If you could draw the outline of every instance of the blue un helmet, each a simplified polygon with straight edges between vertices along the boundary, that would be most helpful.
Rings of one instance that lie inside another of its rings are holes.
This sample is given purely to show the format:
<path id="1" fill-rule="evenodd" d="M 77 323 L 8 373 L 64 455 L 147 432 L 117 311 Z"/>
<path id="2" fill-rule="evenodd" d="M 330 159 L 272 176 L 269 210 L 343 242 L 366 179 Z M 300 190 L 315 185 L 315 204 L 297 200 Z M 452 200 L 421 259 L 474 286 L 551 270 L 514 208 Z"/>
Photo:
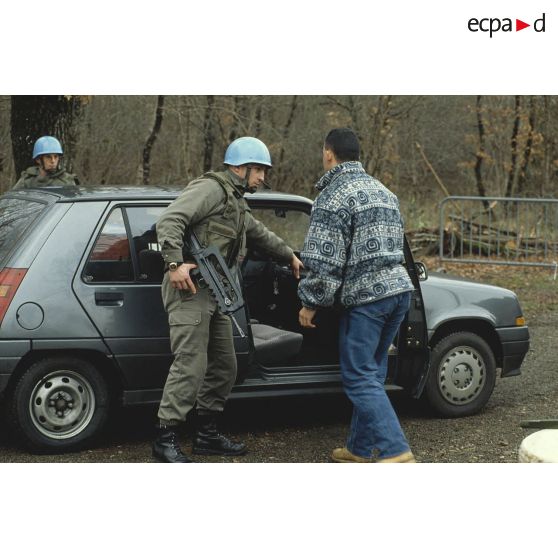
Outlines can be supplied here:
<path id="1" fill-rule="evenodd" d="M 228 147 L 225 154 L 224 162 L 226 165 L 239 166 L 252 163 L 265 166 L 271 168 L 272 166 L 271 157 L 268 149 L 262 141 L 253 137 L 242 137 L 233 141 Z"/>
<path id="2" fill-rule="evenodd" d="M 49 136 L 43 136 L 36 140 L 33 151 L 33 160 L 42 155 L 53 154 L 63 155 L 62 147 L 59 141 L 55 137 Z"/>

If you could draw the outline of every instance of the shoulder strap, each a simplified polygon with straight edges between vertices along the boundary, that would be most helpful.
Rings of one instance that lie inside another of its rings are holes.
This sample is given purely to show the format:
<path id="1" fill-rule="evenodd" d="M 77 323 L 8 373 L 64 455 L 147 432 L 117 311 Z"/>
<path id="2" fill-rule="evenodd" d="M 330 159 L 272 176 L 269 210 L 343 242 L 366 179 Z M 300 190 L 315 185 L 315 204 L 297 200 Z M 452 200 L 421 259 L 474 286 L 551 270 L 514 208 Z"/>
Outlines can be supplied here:
<path id="1" fill-rule="evenodd" d="M 238 217 L 239 221 L 238 226 L 239 233 L 234 244 L 228 253 L 227 264 L 230 266 L 235 262 L 239 252 L 242 239 L 245 233 L 245 220 L 246 206 L 240 193 L 224 180 L 222 176 L 214 172 L 206 172 L 203 176 L 214 180 L 220 184 L 224 191 L 226 196 L 225 208 L 223 212 L 223 217 L 228 218 L 235 210 L 235 206 L 238 207 Z M 234 198 L 238 201 L 235 203 Z"/>
<path id="2" fill-rule="evenodd" d="M 217 173 L 211 171 L 204 174 L 202 178 L 207 178 L 215 180 L 219 184 L 223 190 L 225 194 L 225 206 L 223 212 L 223 216 L 228 219 L 234 210 L 234 200 L 236 191 Z"/>

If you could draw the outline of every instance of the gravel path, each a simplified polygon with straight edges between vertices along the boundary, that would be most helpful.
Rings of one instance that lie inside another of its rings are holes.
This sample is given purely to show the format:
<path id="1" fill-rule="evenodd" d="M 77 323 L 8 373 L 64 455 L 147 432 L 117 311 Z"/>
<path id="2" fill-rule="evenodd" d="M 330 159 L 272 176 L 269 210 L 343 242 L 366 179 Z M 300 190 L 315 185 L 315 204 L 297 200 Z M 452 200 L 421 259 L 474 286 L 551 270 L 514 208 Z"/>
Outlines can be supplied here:
<path id="1" fill-rule="evenodd" d="M 531 432 L 519 427 L 519 422 L 527 418 L 545 418 L 558 417 L 558 351 L 552 315 L 540 317 L 530 325 L 531 349 L 524 363 L 522 376 L 498 380 L 492 398 L 481 414 L 458 419 L 441 419 L 430 416 L 417 402 L 409 401 L 401 392 L 393 392 L 391 396 L 413 450 L 420 462 L 517 462 L 517 450 L 522 439 Z M 233 438 L 241 439 L 249 445 L 250 451 L 246 456 L 232 459 L 213 457 L 196 459 L 205 462 L 327 462 L 331 449 L 343 443 L 352 408 L 343 395 L 316 398 L 285 398 L 263 401 L 230 402 L 227 412 L 227 430 Z M 95 446 L 77 453 L 41 456 L 25 453 L 6 438 L 5 434 L 0 434 L 0 462 L 150 462 L 150 445 L 156 408 L 120 410 L 112 419 L 105 435 Z M 184 447 L 189 449 L 191 433 L 187 430 L 180 435 Z"/>

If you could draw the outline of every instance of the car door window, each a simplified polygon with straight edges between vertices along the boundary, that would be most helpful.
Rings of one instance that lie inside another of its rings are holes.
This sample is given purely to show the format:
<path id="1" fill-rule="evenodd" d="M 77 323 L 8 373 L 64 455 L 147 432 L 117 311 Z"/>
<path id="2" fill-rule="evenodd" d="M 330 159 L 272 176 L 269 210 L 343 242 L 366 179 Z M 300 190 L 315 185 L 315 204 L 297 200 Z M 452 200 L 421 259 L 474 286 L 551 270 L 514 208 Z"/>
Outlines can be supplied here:
<path id="1" fill-rule="evenodd" d="M 160 245 L 158 244 L 156 230 L 156 222 L 165 208 L 164 206 L 138 206 L 134 207 L 127 207 L 126 211 L 133 243 L 133 251 L 136 257 L 138 268 L 137 281 L 144 283 L 161 283 L 163 278 L 164 268 L 164 262 L 161 253 Z"/>
<path id="2" fill-rule="evenodd" d="M 123 213 L 121 208 L 116 208 L 110 213 L 91 251 L 84 269 L 83 277 L 84 281 L 89 283 L 106 282 L 131 282 L 134 278 L 133 266 L 131 256 L 130 245 L 125 225 Z"/>
<path id="3" fill-rule="evenodd" d="M 284 240 L 294 251 L 300 251 L 303 247 L 305 238 L 309 228 L 310 216 L 303 211 L 283 208 L 281 207 L 269 208 L 252 208 L 251 212 L 254 218 L 261 222 L 269 229 L 275 233 Z"/>

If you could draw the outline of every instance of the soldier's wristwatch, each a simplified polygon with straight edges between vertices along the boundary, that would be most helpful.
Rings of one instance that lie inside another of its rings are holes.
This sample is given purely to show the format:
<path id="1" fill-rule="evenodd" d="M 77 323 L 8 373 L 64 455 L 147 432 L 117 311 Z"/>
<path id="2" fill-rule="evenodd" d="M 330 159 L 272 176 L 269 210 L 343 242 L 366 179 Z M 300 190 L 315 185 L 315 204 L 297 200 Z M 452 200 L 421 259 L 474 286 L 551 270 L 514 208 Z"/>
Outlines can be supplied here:
<path id="1" fill-rule="evenodd" d="M 176 262 L 172 262 L 168 264 L 168 267 L 170 271 L 176 271 L 178 267 L 178 264 Z"/>

